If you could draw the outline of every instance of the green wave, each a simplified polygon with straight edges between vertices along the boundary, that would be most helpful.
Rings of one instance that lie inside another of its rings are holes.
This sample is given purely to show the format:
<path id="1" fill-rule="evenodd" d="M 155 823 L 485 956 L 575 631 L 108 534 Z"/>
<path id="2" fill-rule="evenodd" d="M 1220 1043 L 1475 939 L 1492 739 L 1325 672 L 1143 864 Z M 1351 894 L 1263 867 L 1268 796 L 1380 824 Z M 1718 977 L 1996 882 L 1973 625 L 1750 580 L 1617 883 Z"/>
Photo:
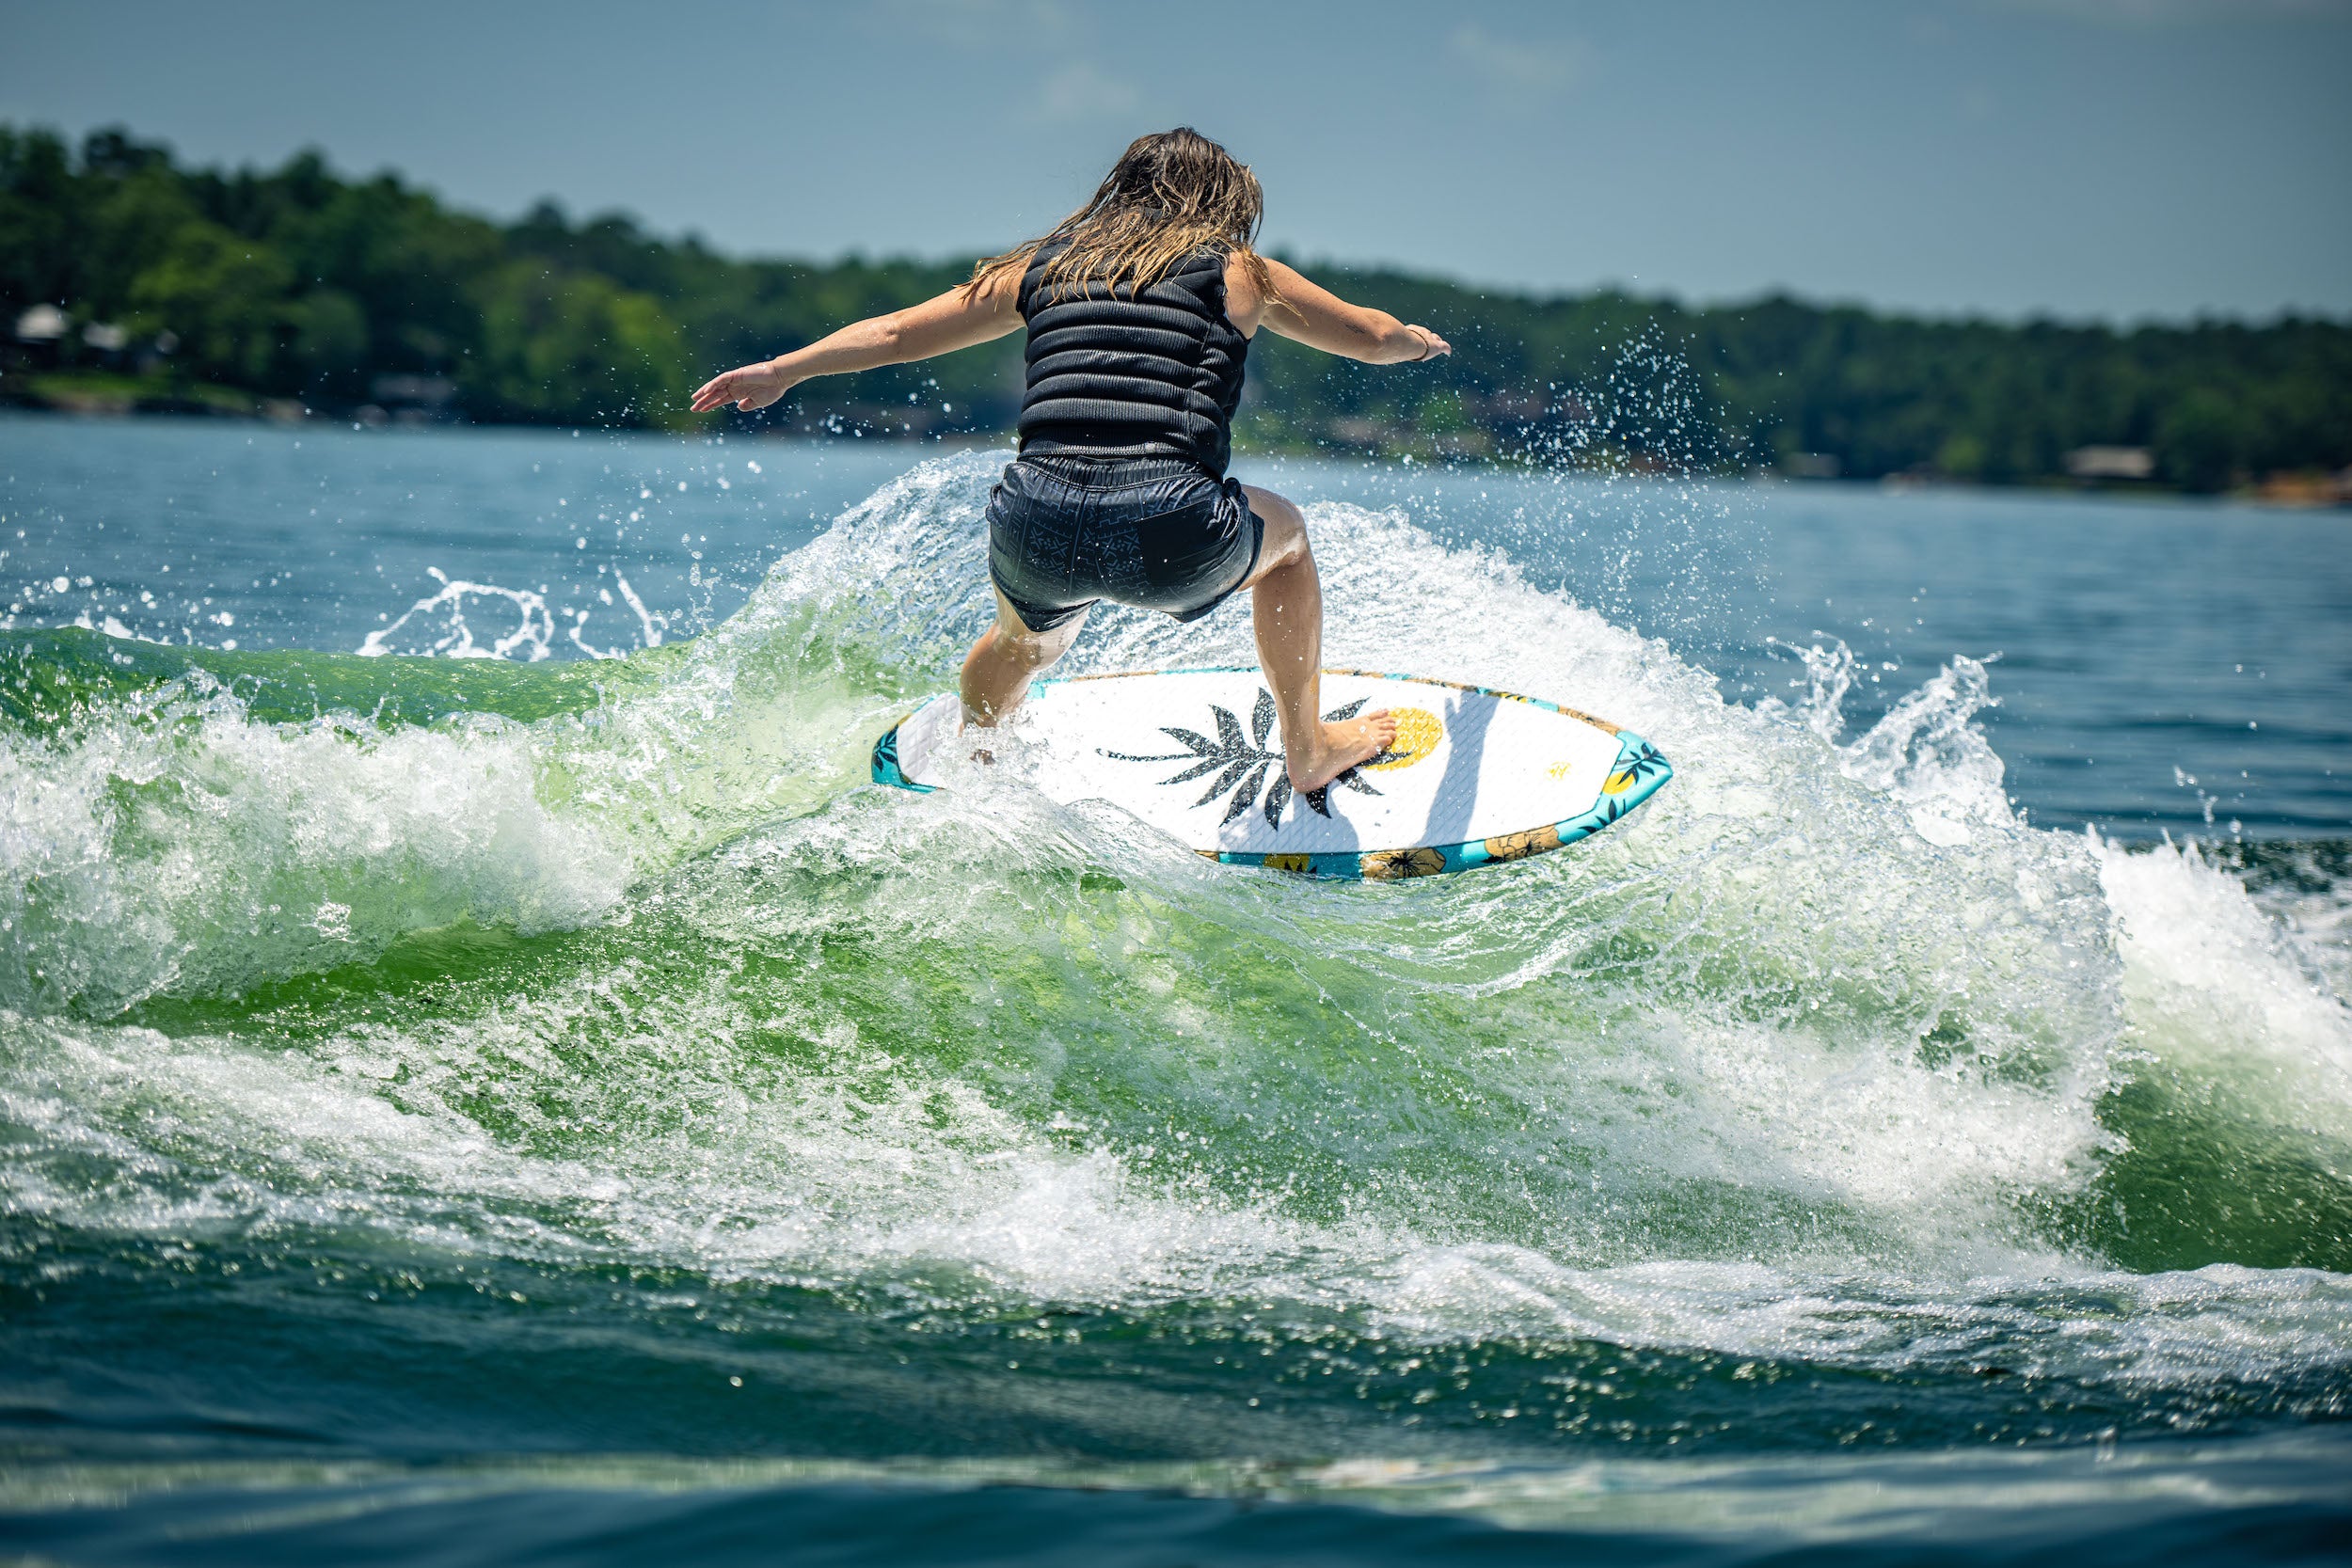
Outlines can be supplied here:
<path id="1" fill-rule="evenodd" d="M 683 644 L 640 651 L 624 659 L 519 664 L 500 660 L 453 660 L 408 657 L 373 657 L 297 649 L 229 652 L 116 638 L 81 627 L 0 632 L 0 724 L 27 734 L 52 734 L 92 707 L 121 705 L 193 679 L 233 692 L 254 721 L 266 723 L 298 721 L 326 714 L 348 712 L 382 725 L 424 725 L 455 714 L 493 714 L 524 722 L 588 711 L 614 696 L 643 689 L 683 657 Z"/>

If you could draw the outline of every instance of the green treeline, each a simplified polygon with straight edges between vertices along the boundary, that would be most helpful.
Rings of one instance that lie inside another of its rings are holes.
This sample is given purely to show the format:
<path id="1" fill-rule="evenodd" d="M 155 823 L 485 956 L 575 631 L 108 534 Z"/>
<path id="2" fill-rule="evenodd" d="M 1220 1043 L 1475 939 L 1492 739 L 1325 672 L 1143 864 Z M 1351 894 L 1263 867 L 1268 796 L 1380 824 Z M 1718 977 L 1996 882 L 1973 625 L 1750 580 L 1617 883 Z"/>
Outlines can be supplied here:
<path id="1" fill-rule="evenodd" d="M 660 240 L 616 214 L 576 223 L 548 204 L 508 225 L 453 210 L 390 174 L 349 181 L 308 152 L 274 171 L 192 169 L 119 130 L 92 134 L 76 152 L 52 133 L 0 126 L 0 307 L 17 326 L 0 398 L 56 402 L 98 392 L 169 407 L 269 398 L 344 415 L 373 405 L 482 420 L 685 428 L 687 391 L 709 372 L 805 343 L 844 322 L 923 298 L 963 278 L 968 262 L 736 261 L 690 239 Z M 1239 434 L 1245 445 L 1486 454 L 1555 451 L 1639 467 L 1791 467 L 1867 476 L 1911 472 L 1993 483 L 2062 478 L 2069 452 L 2088 445 L 2147 449 L 2156 483 L 2215 491 L 2274 474 L 2352 466 L 2352 324 L 2318 319 L 2134 327 L 1913 319 L 1777 297 L 1708 309 L 1608 293 L 1537 300 L 1386 271 L 1317 270 L 1342 293 L 1438 328 L 1457 347 L 1454 359 L 1410 370 L 1360 368 L 1261 336 Z M 1008 430 L 1020 395 L 1018 338 L 930 363 L 813 384 L 749 425 L 918 436 Z"/>

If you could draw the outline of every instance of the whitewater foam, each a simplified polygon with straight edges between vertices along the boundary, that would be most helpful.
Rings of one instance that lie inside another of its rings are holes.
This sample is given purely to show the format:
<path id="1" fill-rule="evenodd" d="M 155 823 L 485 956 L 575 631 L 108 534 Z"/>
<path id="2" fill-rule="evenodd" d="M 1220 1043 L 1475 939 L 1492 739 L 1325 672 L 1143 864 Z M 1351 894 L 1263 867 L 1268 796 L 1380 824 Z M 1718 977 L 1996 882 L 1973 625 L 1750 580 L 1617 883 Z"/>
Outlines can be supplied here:
<path id="1" fill-rule="evenodd" d="M 2191 1378 L 2307 1365 L 2338 1354 L 2352 1312 L 2338 1276 L 2287 1272 L 2117 1273 L 2087 1221 L 2132 1146 L 2103 1112 L 2155 1068 L 2284 1134 L 2341 1140 L 2347 1123 L 2345 1009 L 2234 881 L 2200 859 L 2033 830 L 2006 802 L 1998 760 L 1971 719 L 1993 695 L 1984 664 L 1958 658 L 1842 747 L 1834 669 L 1808 709 L 1741 708 L 1668 647 L 1530 584 L 1500 552 L 1443 549 L 1406 517 L 1327 502 L 1310 509 L 1340 663 L 1409 670 L 1563 698 L 1640 729 L 1677 758 L 1677 784 L 1635 821 L 1576 851 L 1435 884 L 1346 889 L 1210 867 L 1097 807 L 1053 808 L 1008 766 L 921 800 L 865 788 L 864 746 L 914 695 L 942 687 L 989 611 L 978 516 L 998 455 L 927 462 L 778 563 L 743 610 L 699 640 L 631 655 L 633 679 L 587 714 L 385 727 L 349 715 L 275 724 L 199 676 L 0 743 L 9 817 L 0 869 L 8 1120 L 39 1132 L 4 1164 L 15 1209 L 98 1231 L 256 1223 L 351 1227 L 456 1252 L 634 1262 L 838 1286 L 952 1275 L 989 1298 L 1125 1304 L 1267 1297 L 1352 1313 L 1378 1331 L 1439 1338 L 1527 1331 L 1892 1366 L 1998 1340 L 2073 1374 Z M 1190 628 L 1107 608 L 1071 657 L 1073 673 L 1250 658 L 1239 608 Z M 357 982 L 364 1008 L 289 982 L 388 960 L 431 985 Z M 2086 1334 L 2039 1313 L 2033 1291 L 2102 1292 L 2111 1326 Z"/>

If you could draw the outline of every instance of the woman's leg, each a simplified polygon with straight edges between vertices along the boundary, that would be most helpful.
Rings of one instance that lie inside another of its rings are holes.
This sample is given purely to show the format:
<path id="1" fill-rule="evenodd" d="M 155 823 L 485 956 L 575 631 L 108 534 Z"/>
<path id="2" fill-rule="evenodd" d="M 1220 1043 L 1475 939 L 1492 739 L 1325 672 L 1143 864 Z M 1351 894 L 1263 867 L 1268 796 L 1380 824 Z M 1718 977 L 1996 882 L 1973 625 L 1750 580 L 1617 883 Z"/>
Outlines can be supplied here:
<path id="1" fill-rule="evenodd" d="M 1025 695 L 1032 675 L 1056 661 L 1066 651 L 1088 617 L 1086 609 L 1043 633 L 1031 631 L 1001 592 L 996 591 L 997 619 L 975 643 L 962 667 L 961 691 L 965 718 L 969 723 L 991 727 L 1017 707 Z"/>
<path id="2" fill-rule="evenodd" d="M 1302 792 L 1323 786 L 1349 768 L 1381 752 L 1393 738 L 1397 726 L 1386 708 L 1337 723 L 1321 720 L 1319 687 L 1323 597 L 1301 512 L 1291 501 L 1268 490 L 1244 485 L 1249 505 L 1265 526 L 1258 565 L 1245 583 L 1253 593 L 1253 623 L 1262 666 L 1277 701 L 1288 774 L 1294 788 Z"/>

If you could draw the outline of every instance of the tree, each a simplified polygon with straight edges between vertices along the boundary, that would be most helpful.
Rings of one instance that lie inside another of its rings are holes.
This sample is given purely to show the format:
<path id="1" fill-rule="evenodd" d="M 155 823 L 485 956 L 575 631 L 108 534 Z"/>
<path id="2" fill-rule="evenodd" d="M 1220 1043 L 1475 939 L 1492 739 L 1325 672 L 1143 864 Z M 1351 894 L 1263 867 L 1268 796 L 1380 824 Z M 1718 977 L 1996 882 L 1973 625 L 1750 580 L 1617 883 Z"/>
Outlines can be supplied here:
<path id="1" fill-rule="evenodd" d="M 180 339 L 180 361 L 191 373 L 248 387 L 272 386 L 292 324 L 288 294 L 294 275 L 281 257 L 264 244 L 244 238 L 210 223 L 196 219 L 173 230 L 158 257 L 132 280 L 127 298 L 142 332 L 170 331 Z"/>
<path id="2" fill-rule="evenodd" d="M 510 262 L 483 288 L 483 340 L 462 383 L 475 405 L 532 422 L 678 424 L 687 423 L 686 349 L 677 327 L 651 296 L 625 291 L 595 274 L 560 274 L 539 261 Z"/>

